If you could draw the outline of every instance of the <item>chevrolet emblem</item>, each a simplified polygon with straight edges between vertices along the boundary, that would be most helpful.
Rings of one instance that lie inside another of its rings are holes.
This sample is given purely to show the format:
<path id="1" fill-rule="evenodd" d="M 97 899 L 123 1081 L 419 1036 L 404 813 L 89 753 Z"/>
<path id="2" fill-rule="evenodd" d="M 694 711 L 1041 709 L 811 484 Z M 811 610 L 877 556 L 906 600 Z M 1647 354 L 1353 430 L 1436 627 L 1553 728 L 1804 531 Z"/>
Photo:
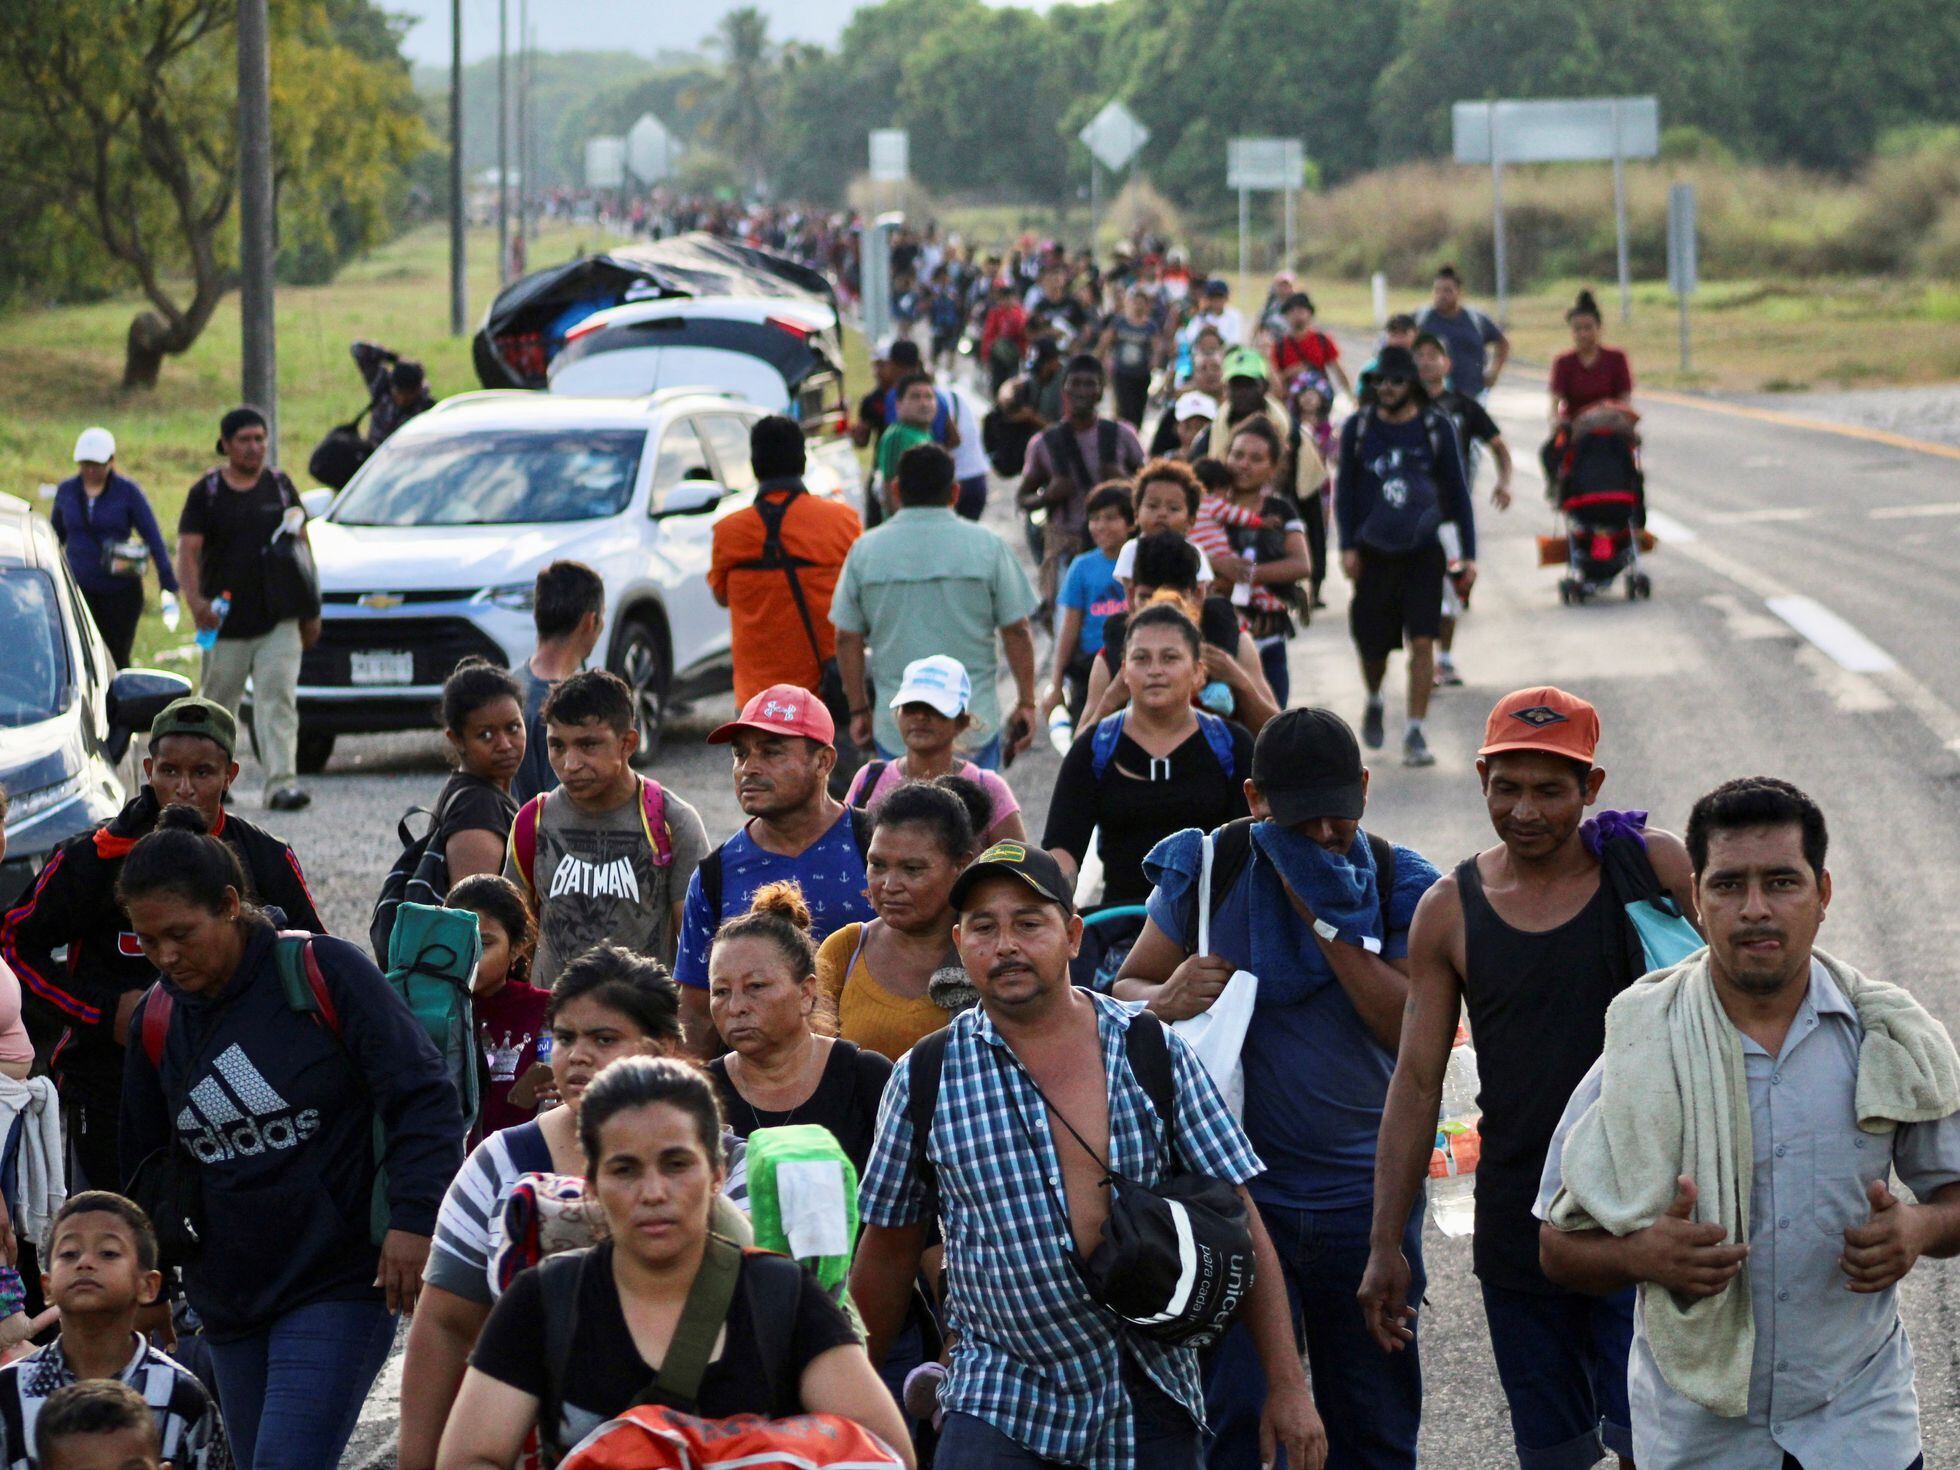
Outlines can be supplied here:
<path id="1" fill-rule="evenodd" d="M 388 611 L 402 606 L 407 599 L 401 594 L 385 592 L 372 592 L 362 595 L 358 600 L 359 606 L 376 611 Z"/>

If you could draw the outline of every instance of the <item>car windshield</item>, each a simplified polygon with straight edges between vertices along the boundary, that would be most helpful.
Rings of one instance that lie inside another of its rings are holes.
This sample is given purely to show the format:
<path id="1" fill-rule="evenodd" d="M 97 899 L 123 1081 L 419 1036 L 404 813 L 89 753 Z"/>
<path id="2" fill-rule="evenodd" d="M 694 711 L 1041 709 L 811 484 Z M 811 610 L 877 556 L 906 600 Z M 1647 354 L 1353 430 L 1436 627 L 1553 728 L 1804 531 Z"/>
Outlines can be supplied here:
<path id="1" fill-rule="evenodd" d="M 644 445 L 644 429 L 557 429 L 549 430 L 483 430 L 385 445 L 370 467 L 333 510 L 331 519 L 340 524 L 400 527 L 542 523 L 598 519 L 623 511 L 631 498 Z"/>
<path id="2" fill-rule="evenodd" d="M 68 667 L 53 579 L 38 568 L 0 568 L 0 645 L 9 651 L 0 662 L 0 728 L 16 728 L 52 718 L 61 711 Z"/>

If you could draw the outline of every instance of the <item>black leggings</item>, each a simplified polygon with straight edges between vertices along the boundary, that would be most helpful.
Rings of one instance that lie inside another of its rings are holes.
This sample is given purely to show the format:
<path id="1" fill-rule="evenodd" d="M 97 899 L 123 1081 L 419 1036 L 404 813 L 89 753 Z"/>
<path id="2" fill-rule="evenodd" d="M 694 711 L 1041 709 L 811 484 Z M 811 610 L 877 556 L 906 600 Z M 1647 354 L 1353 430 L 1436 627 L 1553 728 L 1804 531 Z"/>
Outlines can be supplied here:
<path id="1" fill-rule="evenodd" d="M 1140 432 L 1143 419 L 1148 405 L 1150 378 L 1146 376 L 1113 376 L 1112 383 L 1118 418 Z"/>
<path id="2" fill-rule="evenodd" d="M 1317 599 L 1327 573 L 1327 529 L 1325 517 L 1325 503 L 1322 494 L 1317 489 L 1301 503 L 1312 567 L 1310 582 L 1311 593 Z"/>
<path id="3" fill-rule="evenodd" d="M 144 609 L 144 590 L 142 582 L 131 578 L 110 590 L 83 591 L 83 597 L 92 614 L 118 669 L 129 666 L 136 630 Z"/>

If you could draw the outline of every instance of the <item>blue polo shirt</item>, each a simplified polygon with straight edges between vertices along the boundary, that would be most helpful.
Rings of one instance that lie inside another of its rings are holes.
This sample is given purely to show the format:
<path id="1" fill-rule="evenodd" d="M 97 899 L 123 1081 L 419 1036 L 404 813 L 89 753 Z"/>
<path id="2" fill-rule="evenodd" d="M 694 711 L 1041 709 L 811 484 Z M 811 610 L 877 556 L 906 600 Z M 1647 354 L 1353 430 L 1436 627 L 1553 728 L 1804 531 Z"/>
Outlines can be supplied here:
<path id="1" fill-rule="evenodd" d="M 1211 951 L 1260 976 L 1255 1007 L 1242 1052 L 1245 1081 L 1243 1127 L 1267 1170 L 1247 1187 L 1256 1201 L 1285 1208 L 1327 1210 L 1367 1207 L 1372 1201 L 1377 1138 L 1395 1058 L 1370 1032 L 1327 963 L 1311 930 L 1282 896 L 1274 904 L 1271 866 L 1255 846 L 1242 873 L 1211 916 Z M 1420 899 L 1441 873 L 1417 852 L 1397 845 L 1384 959 L 1401 959 L 1408 953 L 1408 930 Z M 1188 949 L 1196 942 L 1184 925 L 1189 879 L 1167 871 L 1147 902 L 1150 917 L 1164 934 Z M 1254 920 L 1268 935 L 1282 929 L 1294 963 L 1260 974 L 1252 959 Z M 1190 861 L 1175 864 L 1182 872 L 1196 874 L 1199 833 L 1189 829 L 1165 841 L 1190 844 Z M 1358 829 L 1353 851 L 1358 861 L 1368 844 Z"/>

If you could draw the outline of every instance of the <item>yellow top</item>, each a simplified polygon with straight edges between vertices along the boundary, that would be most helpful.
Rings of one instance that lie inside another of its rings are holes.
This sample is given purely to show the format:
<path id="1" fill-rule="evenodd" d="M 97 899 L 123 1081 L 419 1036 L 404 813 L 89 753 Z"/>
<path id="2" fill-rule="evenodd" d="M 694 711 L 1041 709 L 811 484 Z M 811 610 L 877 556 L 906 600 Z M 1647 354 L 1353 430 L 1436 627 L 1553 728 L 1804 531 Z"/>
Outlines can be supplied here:
<path id="1" fill-rule="evenodd" d="M 820 948 L 817 965 L 818 988 L 837 1004 L 840 1035 L 868 1051 L 877 1052 L 895 1063 L 922 1038 L 946 1026 L 952 1015 L 927 996 L 912 998 L 898 996 L 879 984 L 865 964 L 861 946 L 864 924 L 852 923 L 833 933 Z"/>

